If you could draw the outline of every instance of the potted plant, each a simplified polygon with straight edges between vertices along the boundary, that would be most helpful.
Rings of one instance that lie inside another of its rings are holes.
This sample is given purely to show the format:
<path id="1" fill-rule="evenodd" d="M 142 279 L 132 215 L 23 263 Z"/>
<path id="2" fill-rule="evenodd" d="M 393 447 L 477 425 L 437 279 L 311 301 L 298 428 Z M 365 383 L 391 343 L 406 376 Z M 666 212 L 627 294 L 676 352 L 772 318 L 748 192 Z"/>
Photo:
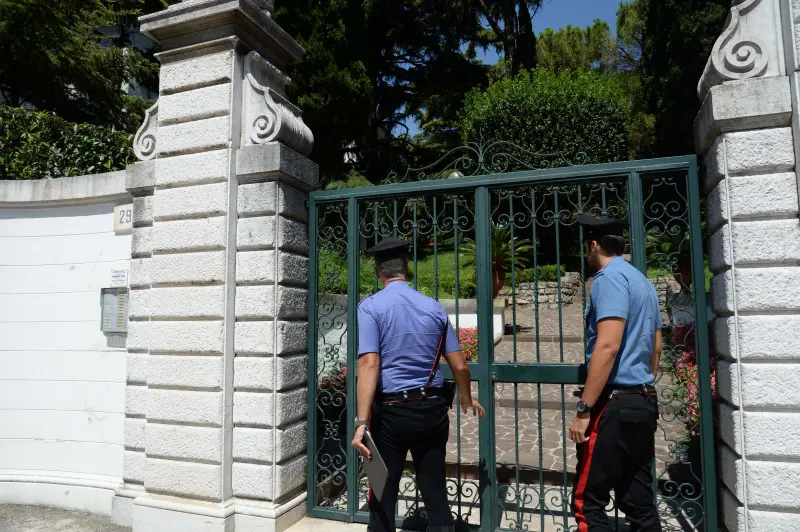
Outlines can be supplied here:
<path id="1" fill-rule="evenodd" d="M 502 227 L 492 226 L 491 235 L 491 247 L 493 294 L 495 299 L 506 282 L 507 274 L 512 269 L 512 256 L 514 268 L 524 268 L 528 263 L 532 249 L 530 240 L 515 237 L 512 242 L 510 226 L 506 225 Z M 476 241 L 467 238 L 465 242 L 458 249 L 463 253 L 465 264 L 476 264 L 477 250 Z"/>

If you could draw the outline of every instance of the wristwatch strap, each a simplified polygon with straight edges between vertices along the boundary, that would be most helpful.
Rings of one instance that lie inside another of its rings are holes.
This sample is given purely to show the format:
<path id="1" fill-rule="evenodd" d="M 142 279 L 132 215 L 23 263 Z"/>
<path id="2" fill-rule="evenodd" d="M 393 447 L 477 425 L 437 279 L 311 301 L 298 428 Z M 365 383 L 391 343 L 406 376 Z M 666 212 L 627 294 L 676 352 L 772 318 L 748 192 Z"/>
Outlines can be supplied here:
<path id="1" fill-rule="evenodd" d="M 361 420 L 357 418 L 356 417 L 354 427 L 357 428 L 361 426 L 365 426 L 369 423 L 365 420 Z"/>

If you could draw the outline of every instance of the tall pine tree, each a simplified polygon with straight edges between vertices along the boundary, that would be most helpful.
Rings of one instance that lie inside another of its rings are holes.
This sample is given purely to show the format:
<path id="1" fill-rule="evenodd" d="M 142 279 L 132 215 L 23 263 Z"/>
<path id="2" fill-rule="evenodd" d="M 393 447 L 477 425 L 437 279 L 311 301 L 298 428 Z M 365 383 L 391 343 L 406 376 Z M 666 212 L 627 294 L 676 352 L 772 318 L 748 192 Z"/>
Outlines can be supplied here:
<path id="1" fill-rule="evenodd" d="M 292 71 L 292 90 L 315 136 L 315 147 L 312 157 L 320 166 L 325 181 L 342 178 L 352 166 L 345 161 L 354 160 L 357 168 L 372 182 L 378 182 L 400 164 L 399 158 L 431 148 L 417 144 L 409 133 L 407 123 L 419 119 L 445 144 L 452 133 L 445 124 L 454 122 L 465 95 L 476 84 L 485 83 L 485 67 L 474 60 L 474 42 L 480 27 L 475 11 L 469 9 L 469 0 L 278 0 L 274 15 L 277 21 L 307 49 L 306 59 Z"/>

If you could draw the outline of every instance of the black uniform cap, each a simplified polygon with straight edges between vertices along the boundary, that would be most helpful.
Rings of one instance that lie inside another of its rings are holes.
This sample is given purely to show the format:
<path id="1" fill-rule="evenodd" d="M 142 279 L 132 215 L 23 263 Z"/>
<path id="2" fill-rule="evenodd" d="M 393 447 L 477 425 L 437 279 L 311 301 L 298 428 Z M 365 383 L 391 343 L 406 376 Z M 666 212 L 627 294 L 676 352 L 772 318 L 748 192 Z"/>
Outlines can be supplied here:
<path id="1" fill-rule="evenodd" d="M 408 241 L 390 237 L 389 237 L 382 240 L 377 244 L 366 250 L 366 253 L 373 255 L 379 259 L 386 260 L 394 258 L 398 258 L 407 257 L 409 250 L 410 244 Z"/>
<path id="2" fill-rule="evenodd" d="M 603 220 L 587 214 L 579 214 L 577 220 L 578 224 L 584 228 L 584 236 L 589 238 L 596 239 L 602 238 L 603 236 L 610 235 L 623 236 L 625 228 L 627 227 L 627 222 L 620 220 L 615 220 L 609 219 Z"/>

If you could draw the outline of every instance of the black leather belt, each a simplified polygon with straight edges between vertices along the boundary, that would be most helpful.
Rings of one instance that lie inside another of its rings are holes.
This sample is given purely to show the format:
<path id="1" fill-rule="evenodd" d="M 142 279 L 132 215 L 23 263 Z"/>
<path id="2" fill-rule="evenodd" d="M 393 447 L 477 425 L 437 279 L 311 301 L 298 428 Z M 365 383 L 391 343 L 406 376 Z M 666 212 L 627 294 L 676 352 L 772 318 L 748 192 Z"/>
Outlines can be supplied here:
<path id="1" fill-rule="evenodd" d="M 380 398 L 381 402 L 386 403 L 413 400 L 417 400 L 426 399 L 430 397 L 443 397 L 443 388 L 426 387 L 422 387 L 399 392 L 382 394 Z"/>
<path id="2" fill-rule="evenodd" d="M 621 385 L 614 384 L 607 386 L 607 390 L 610 395 L 627 394 L 653 395 L 657 395 L 655 386 L 647 384 L 635 385 Z"/>

